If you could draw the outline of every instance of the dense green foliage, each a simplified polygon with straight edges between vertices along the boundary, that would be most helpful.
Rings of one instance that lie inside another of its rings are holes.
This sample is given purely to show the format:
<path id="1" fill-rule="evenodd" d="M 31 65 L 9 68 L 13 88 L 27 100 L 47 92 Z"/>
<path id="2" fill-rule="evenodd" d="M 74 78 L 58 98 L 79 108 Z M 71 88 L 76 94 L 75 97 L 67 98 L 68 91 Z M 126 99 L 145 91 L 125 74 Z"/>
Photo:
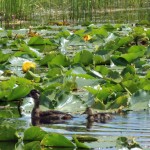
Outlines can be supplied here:
<path id="1" fill-rule="evenodd" d="M 136 93 L 141 91 L 149 92 L 150 88 L 149 87 L 149 47 L 150 29 L 143 27 L 132 27 L 120 25 L 104 25 L 100 27 L 90 26 L 86 28 L 78 29 L 73 33 L 66 29 L 62 29 L 52 36 L 51 33 L 51 29 L 37 33 L 32 31 L 28 32 L 22 32 L 18 33 L 2 30 L 0 42 L 1 42 L 0 62 L 1 62 L 0 68 L 1 74 L 0 81 L 0 99 L 4 101 L 10 101 L 17 100 L 27 95 L 31 89 L 35 88 L 40 90 L 42 94 L 40 102 L 44 104 L 45 99 L 49 104 L 48 108 L 55 108 L 62 106 L 64 106 L 60 108 L 68 111 L 75 111 L 81 107 L 78 106 L 82 105 L 85 107 L 88 105 L 98 109 L 116 109 L 122 106 L 127 107 L 136 103 L 134 100 Z M 22 71 L 22 66 L 27 60 L 36 64 L 36 68 L 30 70 Z M 141 108 L 146 109 L 149 103 L 147 97 L 144 101 L 147 103 Z"/>

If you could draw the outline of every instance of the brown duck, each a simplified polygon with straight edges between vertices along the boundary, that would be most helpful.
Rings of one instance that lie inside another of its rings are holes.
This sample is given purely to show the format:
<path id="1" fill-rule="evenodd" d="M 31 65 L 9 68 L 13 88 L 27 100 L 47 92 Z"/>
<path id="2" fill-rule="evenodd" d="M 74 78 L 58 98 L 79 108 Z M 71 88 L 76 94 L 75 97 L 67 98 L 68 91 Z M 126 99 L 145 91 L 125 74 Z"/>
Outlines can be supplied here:
<path id="1" fill-rule="evenodd" d="M 95 113 L 95 115 L 90 107 L 87 107 L 84 113 L 82 114 L 87 114 L 87 120 L 90 122 L 99 122 L 103 123 L 107 122 L 107 121 L 112 119 L 113 117 L 111 113 L 103 113 L 105 112 L 99 113 Z"/>
<path id="2" fill-rule="evenodd" d="M 39 91 L 35 90 L 31 90 L 30 94 L 28 95 L 31 96 L 33 98 L 34 102 L 34 106 L 32 110 L 31 116 L 32 120 L 32 124 L 34 125 L 41 124 L 58 123 L 62 123 L 73 118 L 73 116 L 67 113 L 59 111 L 53 110 L 41 111 L 39 107 L 40 101 L 39 99 L 40 95 Z"/>

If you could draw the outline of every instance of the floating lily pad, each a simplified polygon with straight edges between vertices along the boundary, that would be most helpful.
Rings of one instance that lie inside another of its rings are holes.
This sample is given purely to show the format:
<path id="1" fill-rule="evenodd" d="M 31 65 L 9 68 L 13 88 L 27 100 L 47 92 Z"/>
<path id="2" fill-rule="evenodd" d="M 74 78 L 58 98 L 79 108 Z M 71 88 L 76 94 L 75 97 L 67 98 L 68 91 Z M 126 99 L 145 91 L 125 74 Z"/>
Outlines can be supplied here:
<path id="1" fill-rule="evenodd" d="M 40 142 L 38 141 L 34 141 L 26 144 L 25 143 L 24 150 L 42 150 L 41 145 L 40 147 Z"/>
<path id="2" fill-rule="evenodd" d="M 69 140 L 64 136 L 60 134 L 56 133 L 52 133 L 50 134 L 44 135 L 46 136 L 42 139 L 41 144 L 41 145 L 45 146 L 54 147 L 60 147 L 62 148 L 65 147 L 63 148 L 67 147 L 71 147 L 69 148 L 74 147 L 76 146 Z"/>
<path id="3" fill-rule="evenodd" d="M 17 141 L 18 140 L 17 131 L 16 129 L 8 125 L 6 126 L 0 126 L 0 141 Z"/>
<path id="4" fill-rule="evenodd" d="M 149 108 L 150 106 L 150 92 L 142 91 L 144 90 L 140 90 L 138 91 L 132 95 L 129 102 L 130 102 L 130 109 L 136 111 L 144 110 Z"/>
<path id="5" fill-rule="evenodd" d="M 86 149 L 90 149 L 91 148 L 83 143 L 79 142 L 75 135 L 73 136 L 73 140 L 74 140 L 77 147 L 78 148 Z"/>
<path id="6" fill-rule="evenodd" d="M 39 127 L 32 127 L 28 128 L 26 131 L 25 129 L 23 140 L 26 141 L 41 141 L 47 133 L 44 131 Z"/>

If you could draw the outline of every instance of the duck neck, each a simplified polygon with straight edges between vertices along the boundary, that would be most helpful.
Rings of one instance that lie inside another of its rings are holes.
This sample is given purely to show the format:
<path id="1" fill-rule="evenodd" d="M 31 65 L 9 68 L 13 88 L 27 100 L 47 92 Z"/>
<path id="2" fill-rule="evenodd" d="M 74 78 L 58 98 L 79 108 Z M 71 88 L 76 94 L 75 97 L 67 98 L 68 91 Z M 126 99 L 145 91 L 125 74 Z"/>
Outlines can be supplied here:
<path id="1" fill-rule="evenodd" d="M 37 98 L 36 101 L 34 98 L 34 109 L 39 109 L 40 102 Z"/>
<path id="2" fill-rule="evenodd" d="M 34 100 L 34 106 L 32 110 L 32 118 L 39 118 L 40 116 L 39 102 L 39 100 Z"/>
<path id="3" fill-rule="evenodd" d="M 91 116 L 93 116 L 93 113 L 91 109 L 88 110 L 88 115 Z"/>

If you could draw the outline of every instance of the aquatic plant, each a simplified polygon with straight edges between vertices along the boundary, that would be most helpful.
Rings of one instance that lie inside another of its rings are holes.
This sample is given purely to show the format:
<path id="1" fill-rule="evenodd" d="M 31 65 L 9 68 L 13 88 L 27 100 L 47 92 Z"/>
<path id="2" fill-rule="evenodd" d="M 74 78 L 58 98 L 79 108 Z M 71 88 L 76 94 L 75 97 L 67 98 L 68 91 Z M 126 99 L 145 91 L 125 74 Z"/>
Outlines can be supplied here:
<path id="1" fill-rule="evenodd" d="M 62 109 L 70 109 L 73 107 L 72 103 L 76 103 L 76 109 L 71 110 L 74 111 L 81 107 L 77 107 L 82 104 L 84 107 L 88 104 L 97 109 L 117 109 L 122 106 L 127 107 L 134 104 L 133 100 L 134 95 L 141 90 L 143 91 L 149 92 L 149 72 L 148 70 L 149 66 L 148 62 L 149 56 L 149 29 L 141 26 L 134 27 L 122 25 L 104 25 L 100 27 L 92 26 L 76 30 L 73 34 L 68 30 L 60 29 L 51 39 L 47 34 L 41 33 L 35 28 L 36 32 L 39 32 L 40 36 L 28 37 L 28 32 L 24 32 L 25 39 L 15 39 L 16 35 L 12 31 L 12 36 L 8 38 L 6 30 L 1 31 L 2 34 L 1 39 L 1 44 L 3 49 L 0 53 L 1 59 L 0 58 L 1 66 L 0 64 L 1 75 L 3 79 L 0 83 L 1 90 L 0 99 L 6 101 L 19 99 L 29 93 L 29 92 L 34 86 L 42 91 L 43 97 L 42 99 L 49 96 L 48 101 L 52 104 L 48 107 L 54 108 L 59 107 Z M 63 48 L 63 53 L 61 50 L 61 42 L 63 38 L 67 40 Z M 85 42 L 83 38 L 85 35 L 89 35 L 93 37 Z M 81 98 L 79 90 L 89 95 Z M 9 42 L 9 46 L 14 48 L 11 50 L 6 49 L 7 42 Z M 148 109 L 148 99 L 144 109 Z M 140 42 L 146 37 L 147 42 Z M 13 95 L 15 91 L 18 95 Z M 36 63 L 38 67 L 34 67 Z M 25 62 L 32 62 L 30 63 L 23 63 Z M 69 99 L 69 105 L 67 102 Z"/>

